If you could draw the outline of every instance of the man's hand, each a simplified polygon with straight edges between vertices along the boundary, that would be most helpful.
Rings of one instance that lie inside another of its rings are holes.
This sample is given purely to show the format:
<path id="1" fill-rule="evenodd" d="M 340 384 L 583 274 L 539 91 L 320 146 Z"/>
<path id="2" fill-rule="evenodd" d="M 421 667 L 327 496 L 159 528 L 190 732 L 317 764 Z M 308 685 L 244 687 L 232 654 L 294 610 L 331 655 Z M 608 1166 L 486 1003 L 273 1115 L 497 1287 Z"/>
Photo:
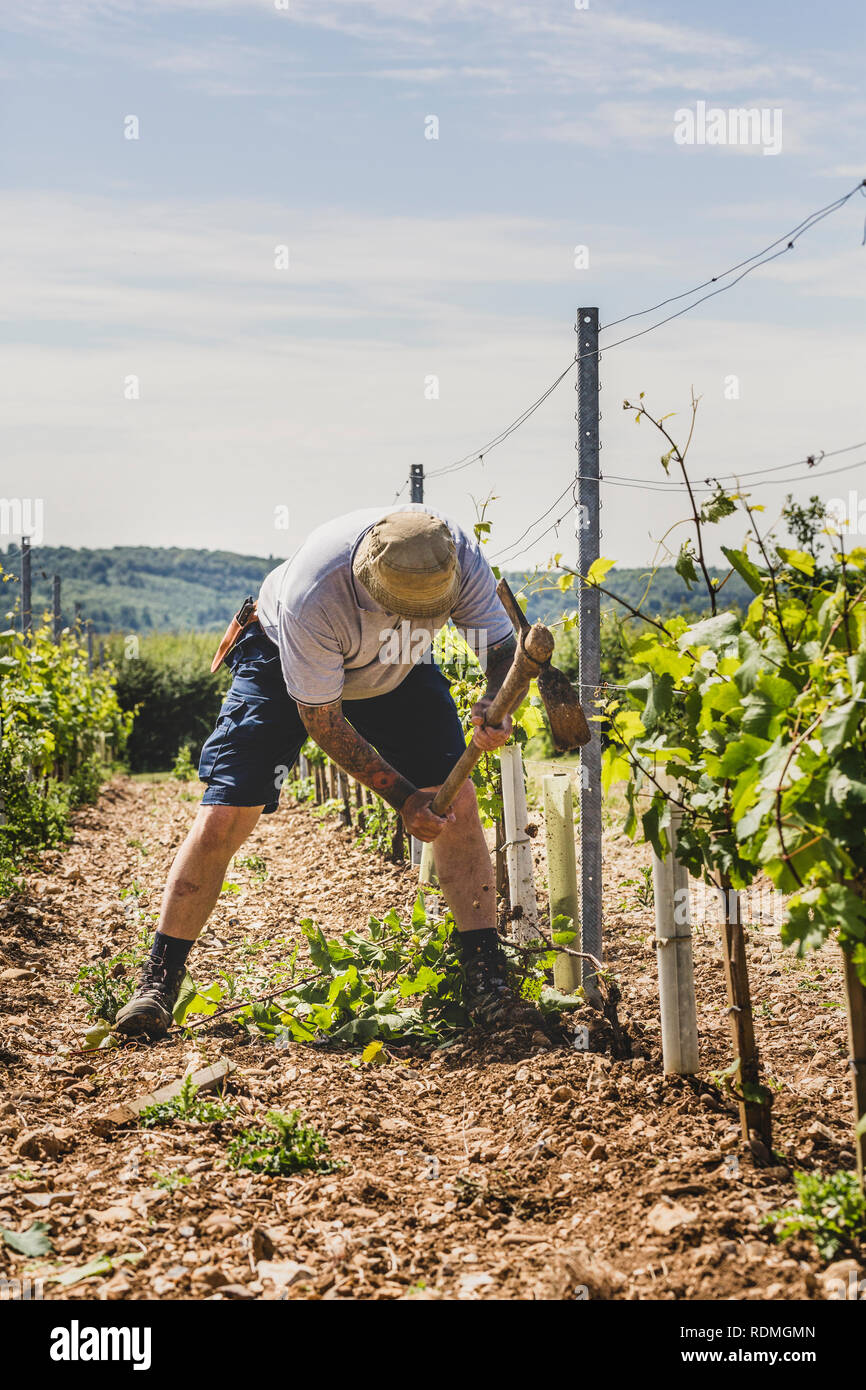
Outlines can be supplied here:
<path id="1" fill-rule="evenodd" d="M 491 698 L 485 697 L 473 705 L 471 712 L 471 720 L 475 727 L 473 731 L 473 743 L 487 753 L 505 745 L 512 732 L 512 720 L 509 714 L 500 726 L 488 726 L 484 724 L 484 716 L 491 703 Z"/>
<path id="2" fill-rule="evenodd" d="M 438 790 L 437 786 L 417 790 L 409 796 L 402 806 L 401 815 L 406 831 L 423 842 L 431 842 L 435 840 L 448 823 L 455 823 L 456 817 L 452 809 L 448 809 L 441 818 L 431 810 L 431 804 Z"/>

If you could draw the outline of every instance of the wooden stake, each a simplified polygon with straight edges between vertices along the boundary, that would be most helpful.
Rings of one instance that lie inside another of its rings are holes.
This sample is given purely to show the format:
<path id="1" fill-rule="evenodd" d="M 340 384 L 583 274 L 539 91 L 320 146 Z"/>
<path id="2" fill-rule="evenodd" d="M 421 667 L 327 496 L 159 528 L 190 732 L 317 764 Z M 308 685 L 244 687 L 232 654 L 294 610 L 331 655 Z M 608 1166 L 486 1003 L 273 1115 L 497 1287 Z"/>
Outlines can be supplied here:
<path id="1" fill-rule="evenodd" d="M 551 930 L 556 915 L 571 917 L 573 929 L 579 935 L 574 947 L 580 951 L 580 919 L 571 782 L 568 773 L 560 772 L 543 778 L 544 813 L 546 833 Z M 581 961 L 575 957 L 561 953 L 556 956 L 554 964 L 554 985 L 562 993 L 573 993 L 581 984 Z"/>
<path id="2" fill-rule="evenodd" d="M 124 1124 L 135 1118 L 142 1110 L 152 1105 L 164 1103 L 173 1099 L 182 1092 L 185 1077 L 153 1092 L 138 1096 L 136 1099 L 122 1103 L 108 1112 L 105 1118 L 112 1124 Z M 206 1068 L 193 1073 L 190 1079 L 199 1092 L 212 1090 L 219 1086 L 235 1068 L 235 1064 L 228 1060 L 222 1060 Z"/>
<path id="3" fill-rule="evenodd" d="M 771 1145 L 771 1094 L 760 1082 L 760 1062 L 754 1035 L 754 1027 L 739 894 L 724 877 L 718 884 L 724 895 L 722 942 L 731 1036 L 739 1068 L 735 1089 L 738 1099 L 741 1133 L 744 1141 L 748 1143 L 751 1137 L 750 1130 L 755 1130 L 768 1149 Z"/>
<path id="4" fill-rule="evenodd" d="M 352 820 L 351 805 L 349 797 L 349 780 L 347 775 L 342 769 L 338 769 L 337 776 L 338 795 L 342 798 L 343 806 L 339 819 L 341 824 L 348 827 L 352 827 Z"/>
<path id="5" fill-rule="evenodd" d="M 843 951 L 843 957 L 847 1010 L 849 1054 L 855 1121 L 855 1126 L 860 1132 L 855 1134 L 855 1149 L 858 1175 L 861 1186 L 866 1192 L 866 988 L 860 980 L 850 955 Z"/>
<path id="6" fill-rule="evenodd" d="M 494 855 L 497 899 L 507 905 L 510 899 L 507 866 L 505 856 L 505 833 L 504 816 L 498 816 L 495 823 L 495 848 Z"/>
<path id="7" fill-rule="evenodd" d="M 398 815 L 397 823 L 391 845 L 391 858 L 396 863 L 405 861 L 405 835 L 404 826 L 402 820 Z"/>

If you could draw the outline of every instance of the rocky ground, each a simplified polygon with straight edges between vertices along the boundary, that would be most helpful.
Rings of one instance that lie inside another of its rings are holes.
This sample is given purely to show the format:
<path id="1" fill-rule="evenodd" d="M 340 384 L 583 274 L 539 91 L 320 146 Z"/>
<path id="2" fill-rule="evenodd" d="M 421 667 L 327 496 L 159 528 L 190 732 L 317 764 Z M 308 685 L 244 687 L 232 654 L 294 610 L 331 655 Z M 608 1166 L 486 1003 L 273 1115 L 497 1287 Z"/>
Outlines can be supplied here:
<path id="1" fill-rule="evenodd" d="M 665 1078 L 661 1065 L 653 922 L 643 877 L 649 853 L 607 830 L 605 956 L 622 992 L 619 1014 L 634 1056 L 618 1061 L 608 1053 L 468 1034 L 457 1047 L 387 1049 L 384 1066 L 361 1064 L 357 1053 L 272 1045 L 226 1023 L 200 1028 L 191 1042 L 176 1032 L 163 1042 L 85 1055 L 86 1005 L 72 990 L 80 966 L 131 947 L 157 907 L 167 867 L 196 810 L 197 790 L 175 782 L 116 779 L 93 808 L 80 812 L 69 850 L 48 856 L 23 895 L 0 907 L 0 1226 L 17 1233 L 43 1221 L 53 1248 L 37 1258 L 0 1245 L 0 1278 L 41 1278 L 46 1298 L 798 1299 L 827 1297 L 826 1268 L 808 1242 L 778 1246 L 760 1218 L 793 1198 L 792 1169 L 854 1167 L 840 972 L 830 950 L 800 964 L 781 951 L 776 925 L 750 926 L 749 951 L 759 1044 L 774 1099 L 774 1155 L 762 1167 L 740 1146 L 734 1106 L 710 1079 L 732 1060 L 717 931 L 699 922 L 694 939 L 702 1067 L 699 1079 Z M 298 920 L 314 916 L 329 935 L 413 902 L 418 872 L 363 851 L 350 832 L 285 799 L 280 812 L 264 819 L 243 851 L 190 968 L 202 985 L 223 969 L 237 978 L 265 978 L 299 939 Z M 224 1157 L 231 1135 L 269 1110 L 296 1108 L 328 1138 L 338 1171 L 279 1179 L 237 1172 Z M 223 1058 L 236 1065 L 227 1087 L 238 1117 L 218 1126 L 175 1123 L 161 1130 L 108 1124 L 111 1107 Z M 543 835 L 535 843 L 543 891 Z"/>

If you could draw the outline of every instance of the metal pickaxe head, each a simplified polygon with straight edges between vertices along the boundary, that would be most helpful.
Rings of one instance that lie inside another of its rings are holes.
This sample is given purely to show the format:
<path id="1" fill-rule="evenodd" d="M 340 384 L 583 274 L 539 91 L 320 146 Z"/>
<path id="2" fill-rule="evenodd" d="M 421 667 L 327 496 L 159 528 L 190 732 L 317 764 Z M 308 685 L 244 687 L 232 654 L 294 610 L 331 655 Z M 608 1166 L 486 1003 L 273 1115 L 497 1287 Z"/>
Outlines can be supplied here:
<path id="1" fill-rule="evenodd" d="M 552 665 L 553 638 L 548 628 L 539 623 L 530 625 L 505 579 L 501 579 L 497 586 L 497 592 L 517 631 L 519 640 L 527 654 L 538 666 L 537 677 L 538 689 L 547 714 L 555 746 L 560 751 L 567 751 L 586 744 L 591 740 L 591 732 L 576 692 L 565 674 Z"/>

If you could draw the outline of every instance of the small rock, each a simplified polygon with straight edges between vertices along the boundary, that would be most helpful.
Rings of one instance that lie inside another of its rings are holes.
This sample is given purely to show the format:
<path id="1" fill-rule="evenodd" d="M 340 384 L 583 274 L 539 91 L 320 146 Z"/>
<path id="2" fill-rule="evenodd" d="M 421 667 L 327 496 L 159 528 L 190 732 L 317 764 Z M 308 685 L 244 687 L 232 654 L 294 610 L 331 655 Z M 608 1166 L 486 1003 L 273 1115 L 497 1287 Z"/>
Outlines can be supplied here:
<path id="1" fill-rule="evenodd" d="M 576 1101 L 575 1093 L 569 1085 L 560 1085 L 551 1093 L 551 1099 L 554 1103 L 563 1104 Z"/>
<path id="2" fill-rule="evenodd" d="M 35 976 L 36 972 L 29 969 L 8 968 L 0 972 L 0 982 L 9 983 L 31 979 Z"/>
<path id="3" fill-rule="evenodd" d="M 339 1231 L 326 1236 L 324 1240 L 324 1250 L 332 1259 L 339 1260 L 343 1260 L 348 1252 L 348 1243 L 345 1237 Z"/>
<path id="4" fill-rule="evenodd" d="M 482 1272 L 474 1272 L 461 1275 L 458 1286 L 458 1298 L 462 1299 L 471 1298 L 478 1289 L 490 1286 L 494 1281 L 490 1275 Z"/>
<path id="5" fill-rule="evenodd" d="M 91 1214 L 101 1225 L 120 1225 L 138 1221 L 142 1218 L 128 1205 L 115 1205 L 101 1212 L 92 1212 Z"/>
<path id="6" fill-rule="evenodd" d="M 607 1151 L 603 1143 L 598 1142 L 588 1151 L 587 1155 L 588 1161 L 601 1161 L 606 1160 L 608 1156 Z"/>
<path id="7" fill-rule="evenodd" d="M 57 1252 L 69 1256 L 73 1256 L 81 1254 L 83 1250 L 83 1242 L 81 1238 L 74 1236 L 56 1241 L 55 1246 Z"/>
<path id="8" fill-rule="evenodd" d="M 710 1243 L 699 1246 L 693 1253 L 693 1258 L 695 1265 L 701 1266 L 708 1265 L 714 1265 L 718 1263 L 721 1257 L 721 1251 L 719 1245 L 713 1243 Z"/>
<path id="9" fill-rule="evenodd" d="M 73 1201 L 75 1194 L 71 1192 L 62 1192 L 52 1191 L 50 1192 L 28 1192 L 22 1195 L 22 1199 L 25 1204 L 37 1209 L 44 1209 L 53 1204 L 66 1205 Z"/>
<path id="10" fill-rule="evenodd" d="M 772 1160 L 772 1156 L 767 1146 L 759 1139 L 753 1138 L 749 1140 L 749 1148 L 753 1158 L 758 1163 L 762 1165 L 769 1165 Z"/>
<path id="11" fill-rule="evenodd" d="M 202 1233 L 219 1239 L 224 1238 L 236 1233 L 240 1228 L 240 1224 L 223 1213 L 215 1213 L 203 1221 L 200 1228 Z"/>
<path id="12" fill-rule="evenodd" d="M 251 1299 L 255 1297 L 254 1293 L 245 1286 L 237 1283 L 230 1283 L 219 1286 L 218 1291 L 223 1297 L 233 1299 Z"/>
<path id="13" fill-rule="evenodd" d="M 549 1050 L 551 1043 L 547 1036 L 539 1031 L 536 1031 L 532 1033 L 531 1042 L 533 1046 L 540 1049 Z"/>
<path id="14" fill-rule="evenodd" d="M 647 1218 L 647 1225 L 652 1232 L 659 1235 L 667 1235 L 676 1229 L 697 1219 L 698 1212 L 689 1209 L 675 1202 L 670 1205 L 664 1202 L 658 1202 L 649 1212 Z"/>
<path id="15" fill-rule="evenodd" d="M 214 1289 L 216 1289 L 225 1283 L 225 1276 L 219 1267 L 212 1265 L 205 1265 L 197 1268 L 192 1271 L 192 1278 L 197 1281 L 205 1284 Z"/>
<path id="16" fill-rule="evenodd" d="M 825 1080 L 818 1077 L 810 1077 L 802 1080 L 797 1083 L 797 1089 L 808 1094 L 813 1094 L 821 1090 L 826 1084 Z"/>
<path id="17" fill-rule="evenodd" d="M 829 1128 L 818 1121 L 815 1121 L 806 1128 L 805 1133 L 807 1137 L 815 1138 L 819 1137 L 829 1141 L 833 1141 L 833 1135 Z"/>
<path id="18" fill-rule="evenodd" d="M 274 1244 L 268 1233 L 260 1228 L 254 1228 L 251 1233 L 251 1247 L 253 1259 L 256 1263 L 263 1260 L 268 1261 L 272 1259 L 274 1254 Z"/>
<path id="19" fill-rule="evenodd" d="M 112 1301 L 126 1297 L 132 1288 L 132 1283 L 125 1273 L 119 1272 L 100 1287 L 99 1294 L 100 1299 Z"/>
<path id="20" fill-rule="evenodd" d="M 288 1287 L 295 1283 L 305 1279 L 312 1280 L 313 1272 L 306 1266 L 295 1261 L 290 1260 L 281 1262 L 260 1261 L 257 1266 L 257 1273 L 260 1280 L 272 1282 L 277 1288 Z"/>
<path id="21" fill-rule="evenodd" d="M 109 1118 L 107 1114 L 97 1114 L 90 1117 L 89 1122 L 89 1126 L 90 1130 L 100 1137 L 105 1138 L 113 1137 L 115 1132 L 115 1123 Z"/>
<path id="22" fill-rule="evenodd" d="M 21 1135 L 14 1145 L 14 1152 L 22 1158 L 54 1158 L 74 1148 L 76 1136 L 74 1130 L 59 1128 L 55 1130 L 30 1130 Z"/>

